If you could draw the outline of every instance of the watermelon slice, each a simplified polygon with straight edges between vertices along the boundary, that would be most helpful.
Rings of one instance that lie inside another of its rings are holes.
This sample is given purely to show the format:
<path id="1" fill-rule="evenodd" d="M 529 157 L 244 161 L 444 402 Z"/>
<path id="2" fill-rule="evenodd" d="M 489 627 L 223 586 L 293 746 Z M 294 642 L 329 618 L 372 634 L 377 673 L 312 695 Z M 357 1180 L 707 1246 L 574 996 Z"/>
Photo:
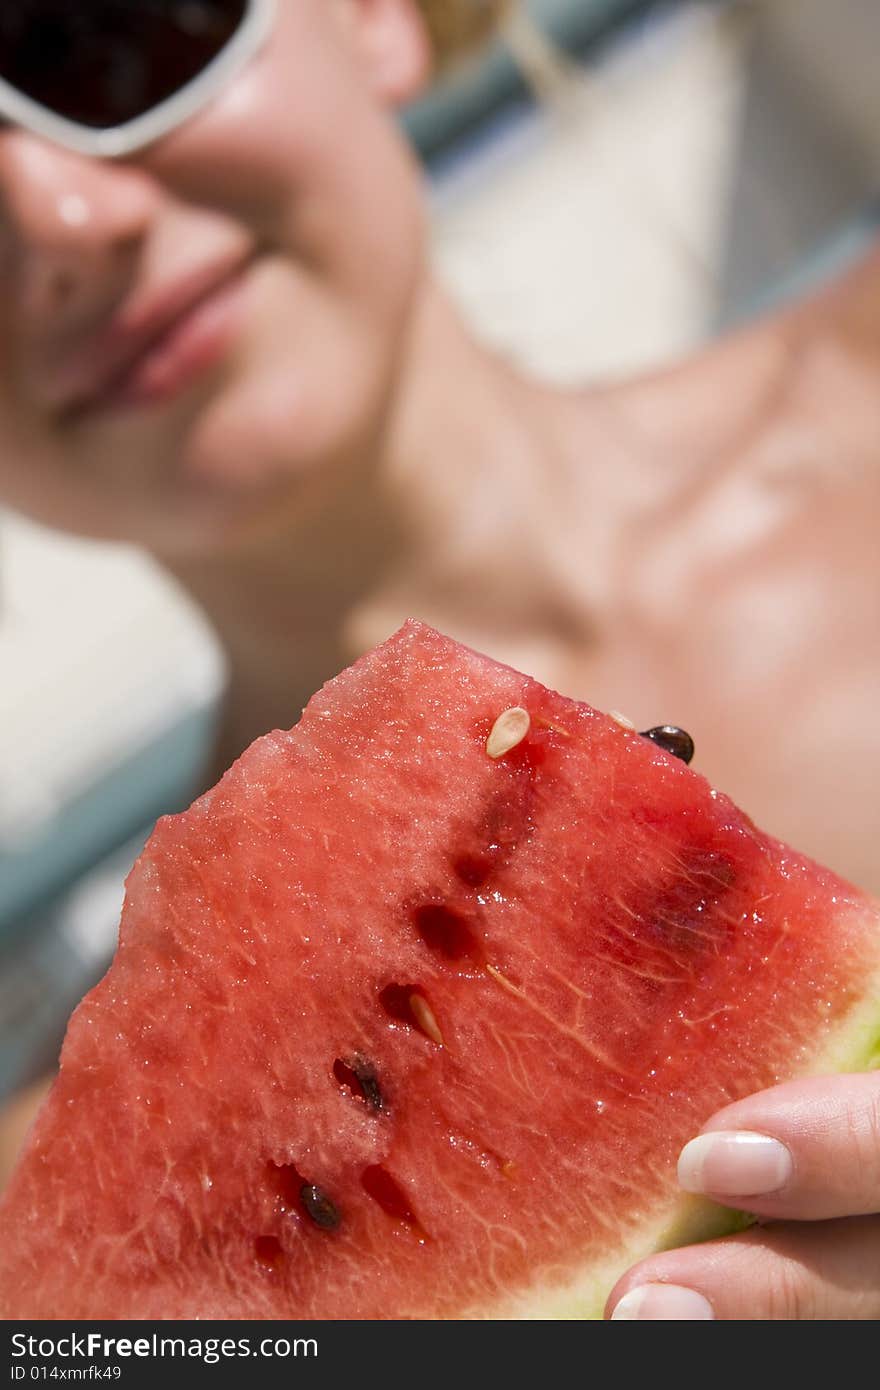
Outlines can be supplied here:
<path id="1" fill-rule="evenodd" d="M 327 1318 L 578 1317 L 596 1315 L 619 1272 L 651 1249 L 730 1227 L 733 1215 L 680 1196 L 674 1179 L 677 1151 L 719 1105 L 798 1073 L 867 1067 L 877 1049 L 880 1018 L 880 917 L 859 891 L 764 834 L 698 774 L 637 733 L 413 622 L 317 694 L 294 731 L 264 737 L 186 814 L 161 821 L 129 880 L 118 952 L 108 975 L 75 1012 L 63 1051 L 60 1077 L 33 1130 L 0 1212 L 0 1315 L 9 1318 Z"/>

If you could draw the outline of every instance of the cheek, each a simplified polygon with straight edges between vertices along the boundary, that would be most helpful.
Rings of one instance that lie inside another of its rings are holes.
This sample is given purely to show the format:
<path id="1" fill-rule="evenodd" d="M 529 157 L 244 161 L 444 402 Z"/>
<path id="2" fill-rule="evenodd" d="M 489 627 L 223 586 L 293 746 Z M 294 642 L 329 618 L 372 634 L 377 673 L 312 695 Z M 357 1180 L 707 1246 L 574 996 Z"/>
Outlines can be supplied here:
<path id="1" fill-rule="evenodd" d="M 332 468 L 334 459 L 346 459 L 380 435 L 395 388 L 408 301 L 388 295 L 382 306 L 383 317 L 365 313 L 320 281 L 293 272 L 287 264 L 275 260 L 255 272 L 249 327 L 223 386 L 207 404 L 187 438 L 181 469 L 189 478 L 241 492 L 303 481 L 316 470 Z"/>
<path id="2" fill-rule="evenodd" d="M 293 1 L 281 5 L 276 35 L 264 52 L 208 109 L 145 156 L 149 168 L 184 201 L 206 204 L 236 218 L 259 240 L 319 274 L 384 305 L 393 296 L 396 283 L 407 280 L 423 251 L 422 198 L 417 167 L 394 122 L 374 98 L 353 55 L 323 5 Z"/>

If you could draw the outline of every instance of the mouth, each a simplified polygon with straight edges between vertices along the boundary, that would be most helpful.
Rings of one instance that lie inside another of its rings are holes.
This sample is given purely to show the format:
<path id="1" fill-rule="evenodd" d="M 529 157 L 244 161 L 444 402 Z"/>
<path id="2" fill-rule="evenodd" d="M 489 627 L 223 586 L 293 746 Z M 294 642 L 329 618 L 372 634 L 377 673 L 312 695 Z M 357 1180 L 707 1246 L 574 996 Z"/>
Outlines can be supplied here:
<path id="1" fill-rule="evenodd" d="M 241 330 L 251 259 L 214 275 L 201 272 L 172 287 L 127 325 L 114 321 L 94 349 L 83 355 L 93 360 L 89 377 L 72 389 L 59 408 L 59 419 L 66 424 L 103 414 L 154 407 L 175 398 L 224 360 Z"/>

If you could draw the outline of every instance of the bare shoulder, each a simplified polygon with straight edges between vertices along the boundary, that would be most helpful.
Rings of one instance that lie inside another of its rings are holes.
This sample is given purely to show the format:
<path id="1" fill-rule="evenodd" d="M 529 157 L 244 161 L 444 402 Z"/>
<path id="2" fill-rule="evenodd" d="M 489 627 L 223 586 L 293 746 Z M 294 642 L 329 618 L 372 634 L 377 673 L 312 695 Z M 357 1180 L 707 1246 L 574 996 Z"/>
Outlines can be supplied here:
<path id="1" fill-rule="evenodd" d="M 704 461 L 713 450 L 734 447 L 743 434 L 752 437 L 765 425 L 780 424 L 796 408 L 809 414 L 812 424 L 830 433 L 846 402 L 858 405 L 856 415 L 847 421 L 851 439 L 872 433 L 880 414 L 880 243 L 844 274 L 807 297 L 762 316 L 671 365 L 637 378 L 614 383 L 601 394 L 607 406 L 635 437 L 648 431 L 656 442 L 687 455 L 692 449 Z"/>
<path id="2" fill-rule="evenodd" d="M 618 506 L 603 643 L 586 656 L 580 679 L 588 699 L 615 704 L 637 719 L 682 723 L 696 736 L 700 769 L 748 808 L 760 824 L 866 887 L 880 892 L 875 847 L 880 822 L 876 796 L 880 730 L 873 711 L 880 675 L 880 550 L 875 541 L 880 495 L 880 252 L 875 252 L 846 276 L 811 299 L 770 316 L 668 370 L 597 393 L 615 455 L 626 452 L 625 489 Z"/>

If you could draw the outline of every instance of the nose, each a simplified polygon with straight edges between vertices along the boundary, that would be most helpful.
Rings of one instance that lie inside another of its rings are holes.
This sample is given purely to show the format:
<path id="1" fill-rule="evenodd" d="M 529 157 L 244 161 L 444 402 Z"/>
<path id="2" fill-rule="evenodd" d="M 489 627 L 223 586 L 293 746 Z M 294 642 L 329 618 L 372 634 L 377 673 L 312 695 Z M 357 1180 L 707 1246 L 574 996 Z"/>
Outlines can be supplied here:
<path id="1" fill-rule="evenodd" d="M 8 130 L 0 133 L 0 273 L 5 281 L 5 300 L 16 307 L 26 329 L 56 328 L 104 312 L 123 296 L 154 218 L 160 189 L 147 173 L 131 165 L 92 160 L 53 146 L 28 132 Z"/>

